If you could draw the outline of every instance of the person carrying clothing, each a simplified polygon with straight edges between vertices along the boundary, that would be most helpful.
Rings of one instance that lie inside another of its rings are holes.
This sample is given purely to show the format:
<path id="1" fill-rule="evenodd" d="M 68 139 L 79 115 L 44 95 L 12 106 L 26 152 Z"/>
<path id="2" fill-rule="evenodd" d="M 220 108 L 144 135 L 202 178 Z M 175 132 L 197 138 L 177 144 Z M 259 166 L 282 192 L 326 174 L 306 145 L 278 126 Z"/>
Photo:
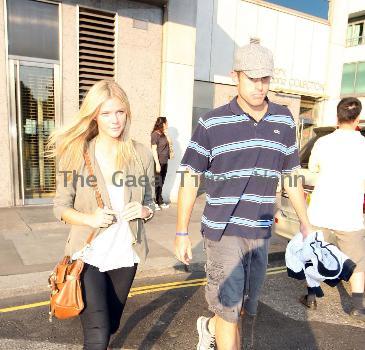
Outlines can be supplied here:
<path id="1" fill-rule="evenodd" d="M 352 309 L 349 313 L 351 317 L 365 322 L 365 308 L 363 302 L 365 278 L 365 230 L 363 212 L 363 206 L 365 183 L 365 163 L 358 157 L 365 154 L 365 139 L 357 129 L 360 121 L 360 115 L 362 107 L 361 102 L 356 98 L 348 97 L 342 99 L 337 106 L 337 115 L 338 129 L 332 133 L 321 138 L 314 144 L 309 161 L 309 170 L 318 174 L 318 179 L 309 204 L 308 213 L 311 224 L 324 233 L 325 241 L 337 244 L 340 250 L 355 262 L 356 267 L 350 281 L 352 296 Z M 300 302 L 307 307 L 315 309 L 317 305 L 315 291 L 308 286 L 308 293 L 300 298 Z"/>
<path id="2" fill-rule="evenodd" d="M 197 322 L 199 337 L 197 350 L 213 349 L 217 346 L 219 350 L 240 350 L 240 341 L 238 325 L 242 309 L 244 313 L 255 315 L 257 311 L 258 301 L 265 276 L 268 259 L 268 245 L 273 217 L 276 189 L 281 174 L 293 175 L 300 166 L 296 140 L 296 127 L 290 111 L 285 107 L 271 102 L 267 97 L 270 80 L 273 75 L 273 55 L 268 49 L 258 44 L 250 44 L 240 48 L 236 51 L 232 76 L 238 87 L 238 95 L 227 104 L 211 111 L 199 118 L 198 124 L 181 162 L 182 173 L 178 199 L 178 214 L 175 244 L 176 257 L 185 264 L 189 264 L 192 258 L 191 242 L 188 233 L 188 226 L 199 185 L 198 174 L 204 174 L 207 199 L 202 219 L 202 232 L 207 255 L 206 271 L 207 275 L 207 283 L 205 294 L 210 309 L 214 314 L 212 318 L 200 317 Z M 291 181 L 284 181 L 284 186 L 301 222 L 301 232 L 304 237 L 312 231 L 306 212 L 303 187 L 300 182 L 290 187 Z"/>
<path id="3" fill-rule="evenodd" d="M 156 210 L 166 209 L 170 206 L 168 204 L 164 203 L 162 195 L 162 189 L 165 182 L 166 177 L 168 168 L 168 160 L 173 158 L 172 142 L 167 132 L 168 128 L 168 123 L 166 117 L 158 117 L 155 123 L 153 130 L 151 134 L 151 141 L 152 153 L 154 158 L 155 164 L 155 184 Z"/>
<path id="4" fill-rule="evenodd" d="M 79 111 L 72 123 L 53 133 L 48 144 L 50 155 L 55 156 L 58 161 L 57 184 L 54 202 L 54 212 L 57 219 L 72 226 L 66 245 L 65 254 L 75 259 L 82 259 L 85 263 L 81 278 L 82 293 L 85 306 L 80 315 L 84 338 L 84 350 L 107 350 L 110 338 L 118 329 L 125 304 L 139 263 L 144 261 L 148 251 L 143 223 L 152 217 L 154 209 L 154 202 L 151 181 L 153 181 L 153 158 L 148 148 L 130 138 L 131 116 L 130 107 L 126 94 L 114 81 L 103 80 L 96 83 L 86 94 Z M 97 184 L 105 207 L 99 209 L 84 158 L 85 151 L 87 151 Z M 92 229 L 96 230 L 96 237 L 88 248 L 84 249 L 86 240 Z M 136 186 L 128 186 L 126 179 L 136 178 Z M 143 177 L 146 181 L 137 181 Z"/>

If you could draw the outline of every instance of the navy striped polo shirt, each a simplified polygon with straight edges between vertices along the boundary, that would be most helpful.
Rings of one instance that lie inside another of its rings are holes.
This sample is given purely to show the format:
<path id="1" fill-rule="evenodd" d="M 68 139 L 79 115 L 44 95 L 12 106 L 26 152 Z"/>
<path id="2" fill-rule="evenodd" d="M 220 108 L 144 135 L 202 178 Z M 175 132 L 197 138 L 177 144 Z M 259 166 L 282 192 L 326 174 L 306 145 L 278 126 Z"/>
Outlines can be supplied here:
<path id="1" fill-rule="evenodd" d="M 212 240 L 219 240 L 223 234 L 239 236 L 250 238 L 270 238 L 272 226 L 277 184 L 281 174 L 290 173 L 300 167 L 296 138 L 296 127 L 292 116 L 288 108 L 271 102 L 267 98 L 268 110 L 264 117 L 258 122 L 242 110 L 235 97 L 230 103 L 209 112 L 199 119 L 198 123 L 181 162 L 182 167 L 189 168 L 196 173 L 204 173 L 205 179 L 207 202 L 203 213 L 201 230 L 203 235 Z"/>

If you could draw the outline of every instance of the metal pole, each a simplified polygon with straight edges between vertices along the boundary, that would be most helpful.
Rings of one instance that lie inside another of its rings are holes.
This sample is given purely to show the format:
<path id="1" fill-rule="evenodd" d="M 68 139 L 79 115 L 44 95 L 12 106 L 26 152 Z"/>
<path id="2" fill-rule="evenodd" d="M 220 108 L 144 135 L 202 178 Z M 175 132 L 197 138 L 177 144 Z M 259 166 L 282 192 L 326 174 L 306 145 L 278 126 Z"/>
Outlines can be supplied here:
<path id="1" fill-rule="evenodd" d="M 16 62 L 17 70 L 16 68 L 17 83 L 16 87 L 17 91 L 17 108 L 18 128 L 19 146 L 20 168 L 19 166 L 20 172 L 20 184 L 22 200 L 22 205 L 25 205 L 25 200 L 24 179 L 24 171 L 23 166 L 24 168 L 23 159 L 23 138 L 22 119 L 21 100 L 20 79 L 20 65 L 19 61 Z"/>

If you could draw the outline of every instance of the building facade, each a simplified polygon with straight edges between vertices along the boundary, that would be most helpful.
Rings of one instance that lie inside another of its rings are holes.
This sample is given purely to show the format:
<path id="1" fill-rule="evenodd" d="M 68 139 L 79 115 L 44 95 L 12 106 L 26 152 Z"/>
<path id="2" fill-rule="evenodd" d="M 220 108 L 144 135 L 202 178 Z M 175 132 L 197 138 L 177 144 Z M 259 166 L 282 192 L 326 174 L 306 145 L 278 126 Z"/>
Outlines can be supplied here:
<path id="1" fill-rule="evenodd" d="M 92 84 L 101 79 L 115 79 L 126 91 L 131 104 L 132 116 L 132 137 L 147 145 L 150 143 L 150 133 L 156 118 L 162 114 L 174 115 L 175 119 L 170 121 L 171 128 L 180 132 L 174 136 L 178 145 L 180 139 L 187 140 L 191 134 L 191 124 L 185 120 L 191 120 L 194 64 L 196 1 L 170 1 L 168 6 L 165 0 L 136 1 L 120 0 L 67 0 L 63 1 L 11 0 L 0 0 L 0 71 L 2 76 L 0 94 L 0 149 L 2 168 L 2 176 L 0 184 L 0 207 L 23 205 L 50 204 L 55 193 L 56 160 L 45 158 L 44 152 L 48 137 L 53 129 L 70 122 L 77 112 L 81 100 Z"/>
<path id="2" fill-rule="evenodd" d="M 194 108 L 193 115 L 195 124 L 199 114 L 227 102 L 236 94 L 236 89 L 230 76 L 230 72 L 232 68 L 235 48 L 251 42 L 259 42 L 270 49 L 274 53 L 275 67 L 275 75 L 270 85 L 269 98 L 273 101 L 288 107 L 299 125 L 304 121 L 309 125 L 313 125 L 318 118 L 322 101 L 326 99 L 326 82 L 329 38 L 331 29 L 329 21 L 324 19 L 273 4 L 268 1 L 252 0 L 198 0 L 197 15 L 197 36 L 194 91 Z M 311 137 L 308 129 L 307 138 Z"/>
<path id="3" fill-rule="evenodd" d="M 269 96 L 272 101 L 285 105 L 290 109 L 299 127 L 301 144 L 311 136 L 313 126 L 336 125 L 336 105 L 342 96 L 358 96 L 365 103 L 365 4 L 363 0 L 330 0 L 328 20 L 261 0 L 20 0 L 0 0 L 0 73 L 3 78 L 0 82 L 0 151 L 2 170 L 0 185 L 0 207 L 27 205 L 51 204 L 55 189 L 55 160 L 46 159 L 43 154 L 47 139 L 52 130 L 72 120 L 86 91 L 97 80 L 105 78 L 114 79 L 125 89 L 130 100 L 132 113 L 132 137 L 147 145 L 150 143 L 150 133 L 156 117 L 167 116 L 169 123 L 169 132 L 174 144 L 175 158 L 169 162 L 169 169 L 163 196 L 176 202 L 180 177 L 176 175 L 179 162 L 186 148 L 199 115 L 228 102 L 237 93 L 230 75 L 235 49 L 250 42 L 259 42 L 273 51 L 275 60 L 275 75 L 271 82 Z"/>
<path id="4" fill-rule="evenodd" d="M 364 29 L 365 25 L 365 1 L 361 0 L 350 0 L 346 1 L 338 0 L 331 0 L 330 5 L 330 10 L 331 32 L 329 46 L 327 81 L 326 83 L 327 97 L 323 107 L 323 112 L 318 121 L 318 125 L 332 125 L 336 124 L 336 106 L 341 98 L 349 96 L 353 96 L 357 97 L 361 100 L 365 111 L 365 33 Z M 363 111 L 362 117 L 365 121 L 365 115 Z"/>
<path id="5" fill-rule="evenodd" d="M 197 34 L 194 93 L 193 125 L 195 125 L 200 114 L 227 102 L 237 93 L 229 73 L 232 68 L 235 48 L 251 42 L 259 42 L 273 51 L 275 63 L 275 73 L 270 85 L 269 98 L 274 102 L 285 105 L 290 109 L 298 125 L 298 142 L 300 147 L 312 137 L 314 126 L 336 125 L 336 106 L 342 97 L 357 96 L 365 106 L 365 0 L 328 0 L 328 19 L 310 15 L 266 1 L 258 0 L 198 0 L 197 13 Z"/>

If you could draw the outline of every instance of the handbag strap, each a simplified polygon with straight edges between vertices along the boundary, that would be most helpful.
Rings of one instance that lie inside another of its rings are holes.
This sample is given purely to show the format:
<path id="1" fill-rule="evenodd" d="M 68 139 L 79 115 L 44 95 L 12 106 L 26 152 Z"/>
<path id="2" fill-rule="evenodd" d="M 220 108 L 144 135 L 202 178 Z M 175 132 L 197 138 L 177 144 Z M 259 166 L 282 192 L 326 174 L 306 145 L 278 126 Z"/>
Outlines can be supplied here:
<path id="1" fill-rule="evenodd" d="M 86 166 L 88 171 L 89 177 L 92 177 L 96 180 L 91 182 L 91 185 L 93 188 L 97 202 L 97 204 L 99 208 L 104 208 L 104 204 L 102 198 L 102 197 L 97 184 L 97 180 L 94 174 L 89 154 L 87 150 L 85 150 L 84 153 L 84 158 Z M 95 237 L 97 230 L 93 230 L 95 231 L 91 232 L 86 241 L 86 245 L 89 245 Z"/>
<path id="2" fill-rule="evenodd" d="M 88 171 L 89 177 L 91 177 L 95 178 L 95 181 L 92 181 L 91 184 L 94 190 L 97 202 L 99 208 L 104 208 L 104 204 L 102 198 L 102 197 L 97 184 L 97 180 L 95 176 L 94 175 L 93 169 L 91 163 L 89 154 L 87 150 L 85 150 L 84 153 L 84 158 L 86 166 Z"/>

